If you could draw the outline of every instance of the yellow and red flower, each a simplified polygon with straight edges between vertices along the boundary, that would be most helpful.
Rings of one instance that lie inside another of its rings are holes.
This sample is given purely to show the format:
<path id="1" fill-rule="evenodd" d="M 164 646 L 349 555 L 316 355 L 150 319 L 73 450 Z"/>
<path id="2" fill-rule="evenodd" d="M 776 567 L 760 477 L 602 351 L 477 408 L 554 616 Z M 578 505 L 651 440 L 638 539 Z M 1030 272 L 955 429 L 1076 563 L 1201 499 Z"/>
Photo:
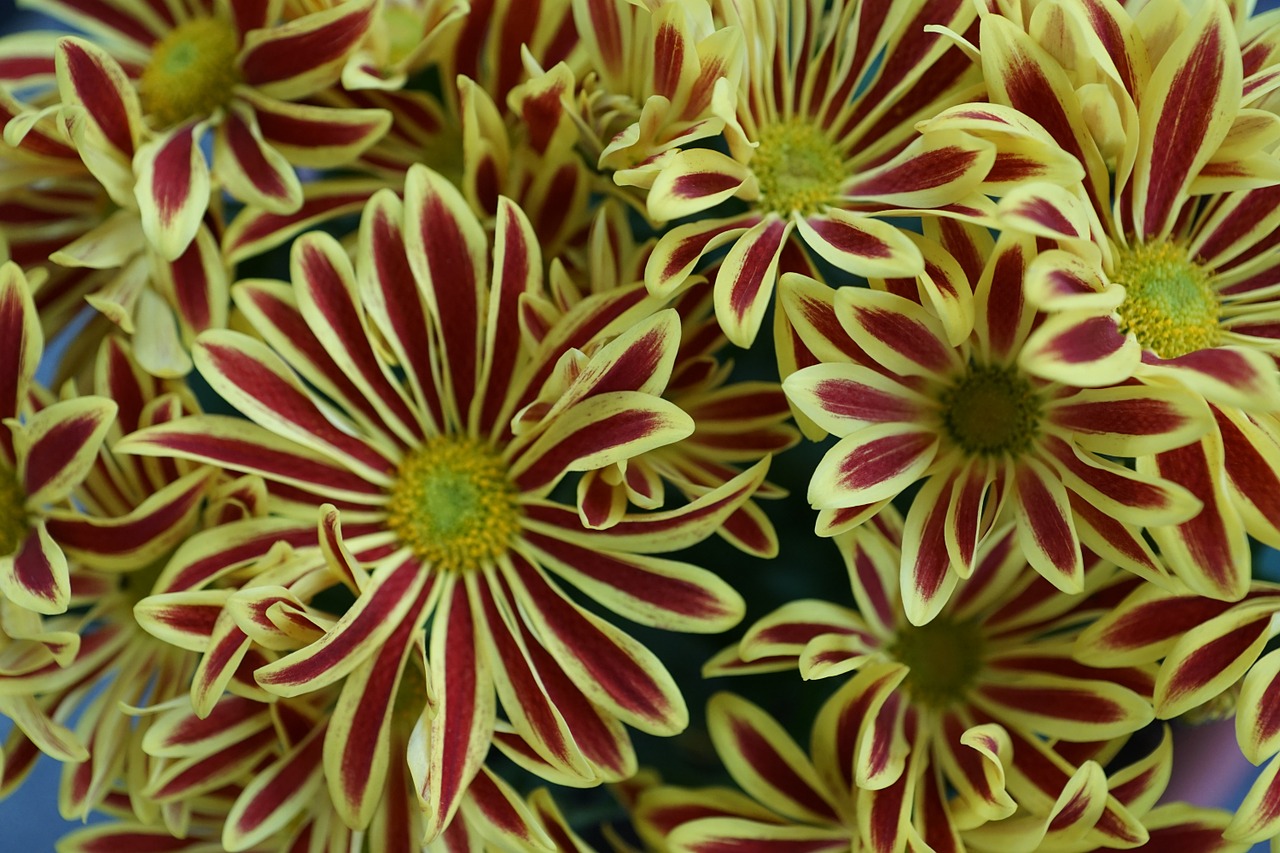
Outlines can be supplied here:
<path id="1" fill-rule="evenodd" d="M 1083 580 L 1082 544 L 1135 572 L 1160 581 L 1168 572 L 1142 538 L 1143 527 L 1185 521 L 1199 510 L 1198 502 L 1181 488 L 1156 475 L 1136 473 L 1112 459 L 1172 450 L 1198 438 L 1209 428 L 1209 414 L 1199 399 L 1184 390 L 1129 384 L 1087 390 L 1044 380 L 1019 368 L 1020 352 L 1040 317 L 1023 298 L 1023 279 L 1036 251 L 1033 239 L 1004 234 L 994 245 L 984 230 L 956 223 L 941 230 L 939 241 L 918 240 L 931 262 L 929 276 L 836 291 L 808 278 L 783 276 L 782 302 L 809 364 L 783 381 L 791 401 L 820 428 L 841 438 L 813 472 L 809 502 L 819 509 L 818 531 L 827 536 L 863 522 L 914 483 L 924 481 L 908 513 L 901 589 L 910 621 L 922 625 L 938 612 L 958 580 L 971 572 L 979 545 L 1002 517 L 1016 519 L 1019 545 L 1031 566 L 1068 594 L 1081 591 Z"/>
<path id="2" fill-rule="evenodd" d="M 680 692 L 657 659 L 634 639 L 568 598 L 553 573 L 614 611 L 640 623 L 685 631 L 721 631 L 741 618 L 742 599 L 706 569 L 650 556 L 702 540 L 751 495 L 765 475 L 762 463 L 680 509 L 624 517 L 606 531 L 590 530 L 548 494 L 570 472 L 596 469 L 678 439 L 693 430 L 689 417 L 661 398 L 678 342 L 678 322 L 635 285 L 585 300 L 535 346 L 522 344 L 522 304 L 541 289 L 542 262 L 528 222 L 511 202 L 501 202 L 493 248 L 459 192 L 436 174 L 420 166 L 409 172 L 404 205 L 388 191 L 374 197 L 363 218 L 356 266 L 332 238 L 308 234 L 293 249 L 294 286 L 255 281 L 239 285 L 236 302 L 266 343 L 232 332 L 207 332 L 196 345 L 196 365 L 219 393 L 251 420 L 201 416 L 138 432 L 117 445 L 133 453 L 196 459 L 265 477 L 279 516 L 191 538 L 162 574 L 160 585 L 183 590 L 144 601 L 147 626 L 172 634 L 200 621 L 201 585 L 263 556 L 280 541 L 305 549 L 310 561 L 291 588 L 246 586 L 244 606 L 224 612 L 222 633 L 209 645 L 200 679 L 206 706 L 254 638 L 271 631 L 270 607 L 306 614 L 303 627 L 274 638 L 273 662 L 254 671 L 259 684 L 274 696 L 298 696 L 342 682 L 325 741 L 327 783 L 341 818 L 354 829 L 368 825 L 387 766 L 366 761 L 386 734 L 393 696 L 408 689 L 415 713 L 426 712 L 407 759 L 427 811 L 427 835 L 434 838 L 448 825 L 492 741 L 524 765 L 555 779 L 588 784 L 629 776 L 635 762 L 622 722 L 656 733 L 673 734 L 688 722 Z M 534 424 L 509 425 L 577 349 L 594 352 L 564 393 Z M 310 599 L 327 587 L 345 588 L 356 600 L 344 613 L 328 613 Z M 495 690 L 513 730 L 497 731 Z M 426 648 L 417 637 L 430 620 Z"/>
<path id="3" fill-rule="evenodd" d="M 336 82 L 347 59 L 369 29 L 377 4 L 371 0 L 355 0 L 287 22 L 280 21 L 280 4 L 264 1 L 193 0 L 161 5 L 103 0 L 52 0 L 39 8 L 101 38 L 107 49 L 73 36 L 59 40 L 56 57 L 58 85 L 65 119 L 74 123 L 82 114 L 101 131 L 88 140 L 76 140 L 82 156 L 100 163 L 97 174 L 116 173 L 105 185 L 117 200 L 133 195 L 144 234 L 165 260 L 174 261 L 190 246 L 211 203 L 215 184 L 240 200 L 281 212 L 297 209 L 303 198 L 294 166 L 333 167 L 345 165 L 386 131 L 388 117 L 381 112 L 328 109 L 299 102 Z M 201 146 L 212 127 L 212 167 Z"/>
<path id="4" fill-rule="evenodd" d="M 755 623 L 741 640 L 706 665 L 708 676 L 797 668 L 807 680 L 851 675 L 820 711 L 815 723 L 813 768 L 801 767 L 799 750 L 779 743 L 760 722 L 761 714 L 736 702 L 713 706 L 711 729 L 726 763 L 747 790 L 793 821 L 852 827 L 870 850 L 899 851 L 907 838 L 921 838 L 934 849 L 963 850 L 959 832 L 983 826 L 999 836 L 1001 823 L 1021 808 L 1044 842 L 1056 835 L 1071 838 L 1087 832 L 1108 846 L 1139 846 L 1147 832 L 1109 788 L 1102 768 L 1126 738 L 1152 721 L 1153 673 L 1142 667 L 1088 667 L 1072 660 L 1073 640 L 1082 625 L 1109 605 L 1108 588 L 1125 575 L 1091 555 L 1083 595 L 1066 595 L 1027 568 L 1011 528 L 1005 527 L 980 551 L 975 568 L 937 618 L 920 627 L 905 619 L 897 583 L 904 534 L 897 511 L 886 510 L 874 521 L 838 539 L 858 610 L 821 600 L 792 601 Z"/>
<path id="5" fill-rule="evenodd" d="M 715 312 L 730 341 L 744 347 L 755 339 L 771 299 L 782 251 L 794 234 L 818 256 L 844 271 L 863 276 L 910 276 L 922 271 L 922 257 L 902 230 L 876 216 L 930 213 L 984 220 L 991 206 L 979 190 L 995 162 L 994 146 L 984 140 L 951 131 L 918 135 L 915 123 L 981 92 L 981 80 L 961 50 L 925 27 L 946 26 L 965 30 L 975 15 L 969 3 L 914 0 L 897 3 L 748 0 L 740 3 L 727 0 L 715 6 L 727 24 L 743 31 L 749 73 L 743 73 L 734 114 L 721 116 L 728 153 L 704 148 L 682 150 L 667 156 L 647 195 L 648 211 L 655 220 L 668 221 L 703 213 L 733 197 L 748 202 L 748 211 L 726 217 L 700 217 L 663 234 L 646 269 L 646 283 L 655 293 L 666 294 L 678 287 L 707 253 L 728 244 L 717 279 Z"/>

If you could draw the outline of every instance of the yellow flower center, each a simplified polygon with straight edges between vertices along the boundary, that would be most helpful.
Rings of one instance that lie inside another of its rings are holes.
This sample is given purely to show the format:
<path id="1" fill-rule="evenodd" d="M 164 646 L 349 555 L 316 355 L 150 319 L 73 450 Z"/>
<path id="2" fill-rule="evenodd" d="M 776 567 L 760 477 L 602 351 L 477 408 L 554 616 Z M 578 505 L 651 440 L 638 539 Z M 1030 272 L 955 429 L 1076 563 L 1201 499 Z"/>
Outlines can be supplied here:
<path id="1" fill-rule="evenodd" d="M 206 116 L 227 103 L 234 87 L 242 80 L 235 61 L 238 51 L 237 33 L 229 23 L 215 18 L 199 18 L 182 24 L 170 32 L 154 47 L 152 57 L 141 77 L 138 87 L 144 109 L 165 128 L 192 117 Z"/>
<path id="2" fill-rule="evenodd" d="M 15 553 L 20 543 L 25 539 L 28 528 L 25 504 L 26 496 L 14 472 L 0 465 L 0 555 L 11 555 Z"/>
<path id="3" fill-rule="evenodd" d="M 1150 244 L 1141 244 L 1119 252 L 1112 280 L 1126 287 L 1126 297 L 1118 309 L 1122 331 L 1132 331 L 1142 346 L 1164 358 L 1174 358 L 1217 345 L 1221 338 L 1219 323 L 1221 307 L 1207 269 L 1190 258 L 1183 247 L 1174 243 L 1163 241 Z"/>
<path id="4" fill-rule="evenodd" d="M 978 622 L 973 620 L 957 622 L 944 615 L 923 626 L 907 626 L 899 630 L 895 643 L 889 649 L 889 653 L 910 669 L 904 681 L 913 701 L 934 708 L 944 708 L 963 701 L 983 665 L 985 645 Z"/>
<path id="5" fill-rule="evenodd" d="M 807 215 L 838 195 L 840 186 L 846 176 L 842 152 L 819 128 L 801 118 L 793 118 L 766 127 L 760 132 L 759 144 L 749 164 L 759 184 L 762 206 L 784 215 L 796 211 Z"/>
<path id="6" fill-rule="evenodd" d="M 1040 398 L 1030 383 L 1014 368 L 992 365 L 973 365 L 966 374 L 942 393 L 939 399 L 944 430 L 954 443 L 971 455 L 1018 455 L 1027 450 L 1038 433 L 1042 415 Z"/>
<path id="7" fill-rule="evenodd" d="M 438 570 L 461 571 L 478 568 L 505 553 L 519 528 L 520 513 L 516 490 L 500 457 L 488 446 L 471 438 L 443 437 L 430 440 L 402 461 L 388 503 L 388 525 L 418 556 Z"/>

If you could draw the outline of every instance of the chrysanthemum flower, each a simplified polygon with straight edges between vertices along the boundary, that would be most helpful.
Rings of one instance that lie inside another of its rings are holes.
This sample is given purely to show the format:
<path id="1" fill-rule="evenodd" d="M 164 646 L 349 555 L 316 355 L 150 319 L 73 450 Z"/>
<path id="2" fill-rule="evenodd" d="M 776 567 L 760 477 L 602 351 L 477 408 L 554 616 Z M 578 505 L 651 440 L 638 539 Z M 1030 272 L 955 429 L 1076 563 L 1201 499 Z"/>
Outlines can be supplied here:
<path id="1" fill-rule="evenodd" d="M 1242 601 L 1232 603 L 1193 595 L 1172 593 L 1142 583 L 1078 637 L 1076 657 L 1094 666 L 1145 665 L 1160 661 L 1154 696 L 1157 715 L 1168 719 L 1217 704 L 1234 713 L 1237 739 L 1244 756 L 1256 765 L 1271 759 L 1251 787 L 1226 831 L 1227 839 L 1251 845 L 1277 836 L 1280 826 L 1280 652 L 1267 649 L 1280 628 L 1280 585 L 1254 580 Z"/>
<path id="2" fill-rule="evenodd" d="M 787 604 L 753 625 L 739 643 L 707 663 L 706 674 L 715 675 L 798 667 L 807 680 L 854 673 L 818 715 L 814 754 L 824 781 L 841 780 L 846 797 L 832 801 L 837 810 L 857 804 L 860 835 L 874 849 L 898 849 L 891 842 L 913 827 L 922 836 L 952 848 L 956 831 L 1007 818 L 1020 806 L 1053 832 L 1055 802 L 1068 793 L 1094 802 L 1095 831 L 1126 847 L 1141 841 L 1145 830 L 1108 792 L 1100 766 L 1086 771 L 1087 758 L 1103 763 L 1123 738 L 1151 722 L 1152 673 L 1140 667 L 1104 669 L 1074 663 L 1072 641 L 1082 625 L 1107 606 L 1105 589 L 1123 575 L 1110 565 L 1091 557 L 1086 575 L 1086 597 L 1065 595 L 1027 569 L 1012 530 L 1006 527 L 981 552 L 974 571 L 935 620 L 919 628 L 906 620 L 897 590 L 901 549 L 906 543 L 899 516 L 891 507 L 871 522 L 838 540 L 859 610 L 811 599 Z M 793 793 L 790 802 L 807 802 Z"/>
<path id="3" fill-rule="evenodd" d="M 1023 278 L 1036 252 L 1033 239 L 1005 235 L 994 245 L 982 229 L 957 225 L 946 229 L 928 252 L 931 276 L 868 288 L 843 288 L 836 292 L 811 279 L 784 275 L 782 304 L 814 364 L 788 376 L 783 385 L 793 403 L 823 429 L 843 439 L 828 451 L 811 478 L 809 500 L 819 510 L 818 531 L 826 536 L 862 522 L 918 480 L 924 482 L 907 515 L 902 592 L 909 619 L 922 625 L 936 614 L 959 579 L 971 571 L 977 547 L 1002 515 L 1016 520 L 1019 546 L 1032 566 L 1063 591 L 1079 593 L 1083 580 L 1082 544 L 1145 576 L 1161 579 L 1167 572 L 1141 537 L 1142 526 L 1185 521 L 1200 508 L 1186 491 L 1153 474 L 1137 474 L 1108 457 L 1129 457 L 1177 448 L 1201 436 L 1209 426 L 1208 412 L 1197 397 L 1180 389 L 1131 384 L 1085 390 L 1043 380 L 1019 368 L 1019 355 L 1039 317 L 1023 299 Z M 927 303 L 936 291 L 968 295 L 946 301 L 968 307 L 950 324 Z"/>
<path id="4" fill-rule="evenodd" d="M 117 411 L 117 403 L 104 397 L 86 396 L 65 400 L 32 412 L 33 377 L 43 351 L 43 338 L 27 278 L 15 263 L 0 264 L 0 423 L 0 565 L 0 599 L 12 606 L 42 614 L 57 614 L 67 610 L 71 596 L 67 557 L 48 529 L 49 509 L 65 502 L 75 486 L 86 477 Z"/>
<path id="5" fill-rule="evenodd" d="M 1275 234 L 1280 215 L 1280 170 L 1272 153 L 1274 116 L 1254 107 L 1277 79 L 1276 51 L 1263 40 L 1240 45 L 1225 4 L 1211 3 L 1189 18 L 1179 3 L 1162 7 L 1171 28 L 1147 31 L 1119 7 L 1100 7 L 1095 16 L 1070 15 L 1029 31 L 1001 16 L 987 16 L 982 25 L 982 61 L 993 103 L 965 106 L 932 124 L 940 128 L 1014 121 L 1013 108 L 1038 122 L 1084 168 L 1084 183 L 1075 190 L 1032 182 L 1007 195 L 1000 205 L 1004 226 L 1057 241 L 1060 248 L 1041 253 L 1027 273 L 1028 298 L 1049 315 L 1028 341 L 1020 361 L 1028 371 L 1074 385 L 1106 385 L 1134 376 L 1153 385 L 1179 383 L 1209 401 L 1216 424 L 1200 442 L 1141 461 L 1139 471 L 1169 478 L 1190 490 L 1206 509 L 1190 522 L 1151 530 L 1163 556 L 1195 592 L 1235 600 L 1248 588 L 1249 534 L 1280 546 L 1280 446 L 1273 423 L 1280 406 L 1280 379 L 1273 356 L 1280 350 L 1273 285 L 1280 263 Z M 1059 56 L 1060 29 L 1074 33 L 1066 56 Z"/>
<path id="6" fill-rule="evenodd" d="M 64 38 L 58 45 L 58 76 L 64 111 L 87 113 L 106 136 L 80 145 L 82 157 L 108 161 L 123 177 L 136 175 L 136 186 L 131 187 L 147 238 L 167 261 L 176 259 L 190 246 L 208 209 L 215 183 L 241 200 L 279 211 L 295 209 L 301 202 L 301 187 L 293 166 L 332 167 L 344 165 L 386 131 L 387 117 L 381 113 L 335 110 L 296 103 L 336 82 L 349 55 L 367 32 L 377 4 L 371 0 L 356 0 L 288 22 L 279 21 L 280 6 L 264 2 L 231 4 L 199 0 L 154 7 L 141 1 L 120 3 L 49 0 L 38 8 L 102 38 L 107 51 L 79 38 Z M 206 133 L 212 128 L 212 170 L 203 149 Z M 144 139 L 135 135 L 139 118 L 147 130 Z M 119 201 L 120 188 L 107 184 Z"/>
<path id="7" fill-rule="evenodd" d="M 200 601 L 199 584 L 262 556 L 279 540 L 309 548 L 312 581 L 296 590 L 244 588 L 265 610 L 287 592 L 286 609 L 306 612 L 313 627 L 287 637 L 295 650 L 255 672 L 260 685 L 276 696 L 297 696 L 342 682 L 325 741 L 327 781 L 338 812 L 353 829 L 368 825 L 386 767 L 363 760 L 386 734 L 393 696 L 406 689 L 416 713 L 432 701 L 409 751 L 409 764 L 426 807 L 429 838 L 445 829 L 492 740 L 538 772 L 586 785 L 630 774 L 634 761 L 622 721 L 658 734 L 680 731 L 688 717 L 670 674 L 644 646 L 567 597 L 552 573 L 634 622 L 680 630 L 717 632 L 740 619 L 742 602 L 729 586 L 704 569 L 647 555 L 686 546 L 707 536 L 760 485 L 763 463 L 679 510 L 625 517 L 607 531 L 592 531 L 547 494 L 568 472 L 600 468 L 689 434 L 693 424 L 673 405 L 659 398 L 676 351 L 678 323 L 635 286 L 586 301 L 535 347 L 521 344 L 521 305 L 541 288 L 541 258 L 528 222 L 510 202 L 501 203 L 491 259 L 483 229 L 456 189 L 422 166 L 409 173 L 404 206 L 389 192 L 376 196 L 362 220 L 356 267 L 332 238 L 308 235 L 294 244 L 294 286 L 243 283 L 236 299 L 250 322 L 271 345 L 231 332 L 209 332 L 197 343 L 197 365 L 216 390 L 253 422 L 202 416 L 139 432 L 117 445 L 134 453 L 197 459 L 264 476 L 282 516 L 191 539 L 160 578 L 189 591 L 148 604 L 148 624 L 180 623 Z M 574 348 L 595 352 L 563 395 L 537 423 L 513 434 L 508 424 L 558 369 L 575 364 Z M 209 678 L 249 645 L 251 605 L 226 624 L 245 633 L 225 635 L 204 655 Z M 347 612 L 331 613 L 312 596 L 337 585 L 356 597 Z M 514 731 L 495 736 L 495 689 Z M 406 667 L 425 652 L 429 667 Z M 300 377 L 324 395 L 323 402 L 303 387 Z M 318 513 L 324 547 L 316 549 Z M 419 632 L 430 621 L 425 650 Z"/>
<path id="8" fill-rule="evenodd" d="M 749 72 L 743 75 L 734 115 L 723 116 L 729 154 L 707 149 L 687 149 L 668 157 L 647 196 L 650 216 L 662 222 L 701 213 L 732 197 L 748 201 L 748 211 L 725 218 L 705 218 L 676 227 L 662 237 L 646 269 L 646 283 L 655 293 L 668 293 L 685 279 L 705 253 L 729 244 L 717 281 L 715 311 L 729 339 L 742 347 L 754 340 L 771 299 L 782 250 L 795 232 L 814 253 L 844 271 L 863 276 L 898 276 L 919 274 L 923 262 L 913 243 L 894 226 L 874 216 L 905 208 L 981 218 L 990 205 L 977 190 L 994 163 L 994 148 L 986 141 L 950 131 L 919 136 L 913 124 L 982 91 L 980 79 L 960 50 L 924 28 L 930 24 L 965 29 L 975 14 L 966 2 L 926 3 L 920 0 L 897 6 L 851 0 L 827 4 L 816 0 L 753 0 L 717 3 L 719 14 L 744 34 Z"/>
<path id="9" fill-rule="evenodd" d="M 60 321 L 59 329 L 76 319 L 87 300 L 109 323 L 91 323 L 88 334 L 78 335 L 60 370 L 69 376 L 92 359 L 102 335 L 114 325 L 132 337 L 136 358 L 155 376 L 184 377 L 191 369 L 189 350 L 197 333 L 226 323 L 230 271 L 219 250 L 217 217 L 202 213 L 190 243 L 175 259 L 167 259 L 153 248 L 144 234 L 146 217 L 136 197 L 134 173 L 128 164 L 148 133 L 137 110 L 125 111 L 117 128 L 99 124 L 100 114 L 64 107 L 62 113 L 19 114 L 6 128 L 6 140 L 14 144 L 13 158 L 41 156 L 54 180 L 35 180 L 15 202 L 15 215 L 48 210 L 34 221 L 48 220 L 55 210 L 69 214 L 58 231 L 37 230 L 35 245 L 23 247 L 25 256 L 43 252 L 39 260 L 51 270 L 51 289 L 36 291 L 37 306 L 48 310 L 45 322 Z M 77 95 L 64 74 L 64 99 L 74 101 Z M 85 50 L 100 63 L 110 62 L 106 55 L 86 45 Z"/>
<path id="10" fill-rule="evenodd" d="M 744 72 L 742 34 L 737 28 L 720 26 L 713 18 L 710 0 L 679 0 L 675 2 L 633 3 L 622 0 L 573 0 L 574 13 L 589 61 L 588 69 L 578 82 L 576 104 L 589 157 L 602 169 L 613 171 L 618 184 L 648 187 L 659 169 L 665 153 L 722 132 Z"/>

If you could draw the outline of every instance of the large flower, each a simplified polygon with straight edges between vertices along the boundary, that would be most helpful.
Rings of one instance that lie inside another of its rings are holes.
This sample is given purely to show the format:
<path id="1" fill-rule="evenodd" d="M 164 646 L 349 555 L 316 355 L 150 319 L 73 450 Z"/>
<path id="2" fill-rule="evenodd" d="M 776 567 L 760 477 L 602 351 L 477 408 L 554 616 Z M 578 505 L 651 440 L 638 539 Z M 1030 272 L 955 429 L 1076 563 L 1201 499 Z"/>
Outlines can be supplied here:
<path id="1" fill-rule="evenodd" d="M 1159 580 L 1168 573 L 1142 538 L 1142 527 L 1184 521 L 1200 508 L 1186 491 L 1152 474 L 1140 475 L 1104 456 L 1128 457 L 1180 447 L 1201 436 L 1209 426 L 1208 412 L 1197 397 L 1180 389 L 1132 384 L 1085 390 L 1040 379 L 1019 368 L 1019 354 L 1039 317 L 1023 299 L 1023 277 L 1035 253 L 1034 239 L 1005 235 L 994 245 L 980 228 L 956 225 L 943 230 L 940 241 L 927 248 L 931 274 L 918 279 L 833 291 L 816 281 L 784 275 L 782 302 L 812 364 L 785 379 L 784 388 L 799 410 L 842 440 L 828 451 L 811 478 L 809 501 L 821 510 L 819 531 L 827 535 L 860 523 L 917 481 L 924 480 L 907 516 L 902 589 L 909 619 L 921 625 L 937 613 L 959 578 L 971 572 L 977 547 L 1003 513 L 1017 521 L 1018 542 L 1032 566 L 1065 592 L 1079 592 L 1083 575 L 1081 543 L 1136 572 Z M 941 313 L 930 306 L 940 301 L 956 309 Z M 1177 564 L 1174 568 L 1190 575 L 1197 567 Z"/>
<path id="2" fill-rule="evenodd" d="M 872 850 L 899 850 L 904 837 L 922 837 L 935 849 L 960 849 L 958 831 L 1005 819 L 1021 808 L 1041 833 L 1071 835 L 1067 823 L 1097 821 L 1090 831 L 1118 846 L 1134 846 L 1145 840 L 1145 830 L 1109 791 L 1102 767 L 1124 739 L 1154 719 L 1150 698 L 1154 678 L 1148 667 L 1092 668 L 1072 661 L 1073 636 L 1108 604 L 1107 588 L 1126 577 L 1113 566 L 1091 557 L 1084 596 L 1067 596 L 1027 569 L 1008 526 L 981 551 L 974 572 L 936 619 L 920 628 L 905 619 L 897 589 L 903 533 L 897 512 L 891 509 L 839 540 L 858 611 L 826 601 L 805 600 L 788 603 L 753 625 L 741 641 L 708 663 L 707 674 L 718 675 L 798 667 L 807 680 L 853 674 L 822 709 L 815 724 L 814 772 L 770 772 L 766 768 L 782 759 L 795 768 L 793 749 L 781 750 L 756 733 L 752 715 L 725 709 L 732 719 L 711 724 L 723 753 L 734 753 L 733 762 L 785 794 L 765 801 L 792 817 L 856 826 L 863 841 Z"/>
<path id="3" fill-rule="evenodd" d="M 232 332 L 207 332 L 196 345 L 197 365 L 216 390 L 253 422 L 202 416 L 140 431 L 117 445 L 132 452 L 193 458 L 264 476 L 280 516 L 192 538 L 167 567 L 159 585 L 182 590 L 144 601 L 147 626 L 166 634 L 203 623 L 201 585 L 291 543 L 308 556 L 286 585 L 245 585 L 238 606 L 226 610 L 205 655 L 201 706 L 207 707 L 254 639 L 277 661 L 256 670 L 257 682 L 275 696 L 296 696 L 344 682 L 324 740 L 329 791 L 343 820 L 355 829 L 368 825 L 388 764 L 368 761 L 385 735 L 397 693 L 421 719 L 410 744 L 409 763 L 427 810 L 427 834 L 433 838 L 448 824 L 493 739 L 523 764 L 558 780 L 587 784 L 628 776 L 635 761 L 621 721 L 663 735 L 683 729 L 688 714 L 674 682 L 653 653 L 570 598 L 550 575 L 557 575 L 603 605 L 640 623 L 687 631 L 719 631 L 740 619 L 743 602 L 732 589 L 705 569 L 649 556 L 704 539 L 756 489 L 768 465 L 762 464 L 679 509 L 624 517 L 605 532 L 584 529 L 575 510 L 547 497 L 568 472 L 599 468 L 682 437 L 693 429 L 688 417 L 658 396 L 667 382 L 678 344 L 678 321 L 635 285 L 584 301 L 535 345 L 521 339 L 522 306 L 541 289 L 542 262 L 527 219 L 506 199 L 499 207 L 492 259 L 482 227 L 458 191 L 437 174 L 419 166 L 409 172 L 404 205 L 389 191 L 374 197 L 362 219 L 356 268 L 333 239 L 309 234 L 293 246 L 294 285 L 242 283 L 236 301 L 269 345 Z M 537 422 L 511 420 L 562 369 L 577 376 Z M 331 587 L 356 599 L 344 613 L 313 597 Z M 495 689 L 510 722 L 495 736 Z M 272 622 L 271 613 L 300 615 L 296 627 Z M 420 629 L 431 620 L 424 649 Z"/>
<path id="4" fill-rule="evenodd" d="M 331 167 L 344 165 L 385 131 L 389 117 L 377 112 L 336 110 L 296 103 L 336 82 L 346 59 L 367 31 L 377 5 L 371 0 L 356 0 L 288 22 L 279 21 L 279 5 L 263 1 L 231 4 L 220 0 L 194 0 L 157 7 L 141 2 L 52 2 L 39 7 L 103 38 L 111 52 L 72 36 L 57 43 L 57 70 L 64 111 L 70 120 L 83 111 L 103 130 L 103 139 L 77 140 L 82 154 L 119 173 L 107 190 L 133 193 L 145 235 L 167 261 L 179 257 L 191 244 L 210 204 L 215 184 L 242 200 L 282 212 L 299 207 L 302 188 L 293 166 Z M 204 150 L 206 134 L 214 126 L 212 172 Z M 146 133 L 139 139 L 137 125 L 145 125 Z M 124 177 L 137 174 L 134 187 Z"/>
<path id="5" fill-rule="evenodd" d="M 895 4 L 844 0 L 829 4 L 816 0 L 726 0 L 715 5 L 720 15 L 744 34 L 749 72 L 742 75 L 734 114 L 722 115 L 729 154 L 699 147 L 668 155 L 648 194 L 648 213 L 661 222 L 699 214 L 730 198 L 748 201 L 748 211 L 725 218 L 700 218 L 663 235 L 646 269 L 646 282 L 657 294 L 679 287 L 705 253 L 730 244 L 717 279 L 716 313 L 730 340 L 743 347 L 753 342 L 771 300 L 781 252 L 794 232 L 819 257 L 854 275 L 912 275 L 922 271 L 922 258 L 910 240 L 893 225 L 874 216 L 903 208 L 982 219 L 990 204 L 977 191 L 994 164 L 994 148 L 986 141 L 952 131 L 918 135 L 914 124 L 982 91 L 980 79 L 958 47 L 924 28 L 938 24 L 964 30 L 975 16 L 970 3 L 912 0 Z"/>

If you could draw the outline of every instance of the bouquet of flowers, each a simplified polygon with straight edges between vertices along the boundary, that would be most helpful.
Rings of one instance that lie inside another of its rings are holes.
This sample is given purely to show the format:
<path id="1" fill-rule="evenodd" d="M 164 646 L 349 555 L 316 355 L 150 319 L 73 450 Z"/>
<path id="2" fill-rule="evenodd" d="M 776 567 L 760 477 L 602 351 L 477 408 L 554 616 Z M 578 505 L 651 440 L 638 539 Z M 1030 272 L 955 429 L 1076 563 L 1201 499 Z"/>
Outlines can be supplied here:
<path id="1" fill-rule="evenodd" d="M 62 838 L 60 852 L 671 851 L 675 853 L 1241 851 L 1280 834 L 1280 588 L 1258 575 L 1263 553 L 1280 545 L 1280 18 L 1242 0 L 20 0 L 22 27 L 0 38 L 0 705 L 12 728 L 0 754 L 0 797 L 17 790 L 41 753 L 63 763 L 57 806 L 67 819 L 111 815 Z M 1169 721 L 1233 718 L 1242 756 L 1266 767 L 1234 813 L 1162 800 L 1175 760 Z"/>

